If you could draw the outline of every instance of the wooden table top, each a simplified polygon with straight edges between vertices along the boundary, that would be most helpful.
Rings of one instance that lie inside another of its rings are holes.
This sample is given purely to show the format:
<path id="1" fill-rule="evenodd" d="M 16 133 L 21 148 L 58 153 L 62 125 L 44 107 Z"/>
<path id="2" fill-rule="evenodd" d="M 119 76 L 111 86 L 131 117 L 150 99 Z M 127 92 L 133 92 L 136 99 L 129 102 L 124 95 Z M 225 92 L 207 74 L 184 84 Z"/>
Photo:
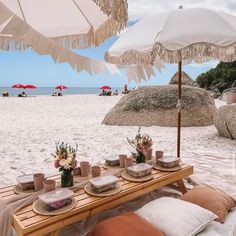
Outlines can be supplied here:
<path id="1" fill-rule="evenodd" d="M 75 197 L 77 204 L 74 209 L 66 213 L 56 216 L 44 216 L 36 214 L 32 209 L 32 205 L 26 207 L 17 212 L 13 217 L 13 226 L 18 234 L 19 235 L 33 235 L 37 236 L 52 232 L 65 226 L 79 221 L 95 214 L 116 206 L 159 188 L 175 182 L 183 178 L 193 174 L 193 166 L 184 163 L 181 170 L 174 172 L 166 172 L 155 170 L 152 171 L 154 178 L 148 182 L 138 183 L 127 181 L 120 177 L 119 182 L 122 186 L 122 191 L 115 195 L 107 197 L 95 197 L 89 195 L 82 189 L 75 192 Z M 14 186 L 8 186 L 0 189 L 0 198 L 6 199 L 16 194 L 13 191 Z M 60 175 L 49 178 L 54 179 L 58 182 L 60 181 Z"/>

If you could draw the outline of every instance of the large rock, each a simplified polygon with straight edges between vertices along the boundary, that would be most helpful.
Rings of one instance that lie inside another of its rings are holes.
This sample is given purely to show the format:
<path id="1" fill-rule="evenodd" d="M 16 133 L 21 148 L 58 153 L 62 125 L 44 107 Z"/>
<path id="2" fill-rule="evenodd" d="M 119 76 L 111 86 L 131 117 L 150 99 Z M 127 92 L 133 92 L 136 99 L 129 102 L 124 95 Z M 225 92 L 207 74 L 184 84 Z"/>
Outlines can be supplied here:
<path id="1" fill-rule="evenodd" d="M 182 79 L 181 77 L 182 83 L 183 85 L 192 86 L 194 86 L 194 82 L 187 73 L 183 72 L 182 73 Z M 172 78 L 169 83 L 170 85 L 173 84 L 178 84 L 178 71 L 177 74 L 176 72 Z"/>
<path id="2" fill-rule="evenodd" d="M 167 86 L 145 87 L 132 91 L 121 99 L 111 110 L 105 117 L 102 124 L 112 125 L 129 126 L 164 126 L 173 127 L 177 126 L 177 85 L 169 85 Z M 183 86 L 182 93 L 183 91 L 182 108 L 182 126 L 188 127 L 189 126 L 207 126 L 213 124 L 213 119 L 216 109 L 215 104 L 213 99 L 206 90 L 194 87 L 187 86 Z"/>
<path id="3" fill-rule="evenodd" d="M 221 96 L 221 100 L 224 101 L 228 102 L 227 101 L 228 92 L 229 93 L 236 93 L 236 87 L 230 87 L 232 88 L 225 89 L 222 94 Z"/>
<path id="4" fill-rule="evenodd" d="M 228 105 L 220 107 L 216 113 L 214 119 L 214 123 L 216 128 L 217 128 L 219 135 L 220 136 L 233 139 L 236 139 L 236 104 L 230 104 L 232 105 Z"/>

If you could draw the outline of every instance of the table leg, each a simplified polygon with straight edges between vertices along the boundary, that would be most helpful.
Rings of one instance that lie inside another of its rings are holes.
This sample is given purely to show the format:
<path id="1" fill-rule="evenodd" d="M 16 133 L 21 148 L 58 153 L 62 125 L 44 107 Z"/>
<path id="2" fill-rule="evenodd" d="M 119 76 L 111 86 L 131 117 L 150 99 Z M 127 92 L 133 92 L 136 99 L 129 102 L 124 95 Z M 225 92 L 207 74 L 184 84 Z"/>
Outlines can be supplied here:
<path id="1" fill-rule="evenodd" d="M 187 192 L 187 190 L 184 183 L 182 179 L 180 180 L 178 180 L 177 183 L 178 187 L 182 194 L 188 193 Z"/>

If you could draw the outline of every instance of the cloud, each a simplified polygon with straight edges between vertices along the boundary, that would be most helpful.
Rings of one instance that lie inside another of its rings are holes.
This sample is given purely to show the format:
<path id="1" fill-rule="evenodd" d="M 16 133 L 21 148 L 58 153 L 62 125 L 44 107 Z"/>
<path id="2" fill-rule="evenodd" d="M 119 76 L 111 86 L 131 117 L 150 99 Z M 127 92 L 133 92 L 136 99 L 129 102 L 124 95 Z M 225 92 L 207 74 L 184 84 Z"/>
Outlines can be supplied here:
<path id="1" fill-rule="evenodd" d="M 168 10 L 172 10 L 176 9 L 181 5 L 185 6 L 183 7 L 185 8 L 198 7 L 210 8 L 208 9 L 218 10 L 230 13 L 236 15 L 236 1 L 234 0 L 183 0 L 179 1 L 167 0 L 128 0 L 129 6 L 129 16 L 130 20 L 134 20 L 139 19 L 146 15 L 158 13 L 167 11 Z"/>
<path id="2" fill-rule="evenodd" d="M 202 68 L 204 67 L 204 68 L 208 67 L 206 68 L 215 68 L 219 63 L 219 61 L 207 61 L 209 62 L 201 63 L 203 64 L 193 63 L 189 64 L 190 67 L 200 68 L 198 67 Z"/>

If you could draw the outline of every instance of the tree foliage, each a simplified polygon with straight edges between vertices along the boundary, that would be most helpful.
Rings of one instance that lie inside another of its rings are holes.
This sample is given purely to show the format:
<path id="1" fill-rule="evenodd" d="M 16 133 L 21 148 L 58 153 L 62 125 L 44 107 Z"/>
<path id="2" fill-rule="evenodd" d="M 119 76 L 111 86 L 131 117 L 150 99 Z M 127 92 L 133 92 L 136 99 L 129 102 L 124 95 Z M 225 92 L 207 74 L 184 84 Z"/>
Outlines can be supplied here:
<path id="1" fill-rule="evenodd" d="M 235 62 L 227 63 L 220 62 L 217 66 L 216 68 L 212 69 L 207 72 L 200 75 L 196 80 L 198 85 L 202 88 L 204 88 L 208 90 L 218 90 L 221 92 L 225 91 L 224 90 L 236 85 L 236 60 Z"/>

